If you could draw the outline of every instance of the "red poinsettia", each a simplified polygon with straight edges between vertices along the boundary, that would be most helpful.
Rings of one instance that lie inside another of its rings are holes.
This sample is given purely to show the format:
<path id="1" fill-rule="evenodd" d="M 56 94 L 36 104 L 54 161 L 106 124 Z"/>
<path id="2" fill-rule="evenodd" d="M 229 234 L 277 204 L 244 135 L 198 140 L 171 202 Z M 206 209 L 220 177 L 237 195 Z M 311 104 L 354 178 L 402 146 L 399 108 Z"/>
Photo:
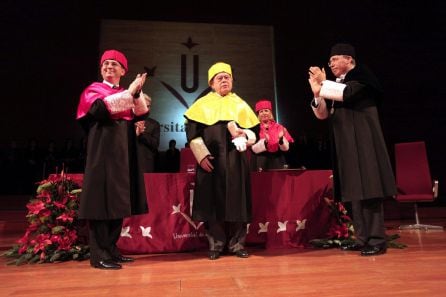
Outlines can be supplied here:
<path id="1" fill-rule="evenodd" d="M 80 187 L 69 178 L 62 173 L 61 175 L 52 175 L 49 179 L 41 181 L 37 190 L 37 195 L 27 205 L 28 212 L 27 217 L 29 225 L 23 237 L 19 239 L 14 247 L 2 255 L 17 258 L 12 263 L 19 264 L 23 263 L 44 262 L 50 262 L 74 259 L 83 259 L 88 257 L 88 246 L 81 242 L 79 235 L 80 224 L 77 218 L 77 213 L 79 205 L 79 201 Z"/>
<path id="2" fill-rule="evenodd" d="M 45 207 L 45 203 L 39 200 L 32 200 L 31 202 L 26 205 L 29 211 L 28 215 L 34 214 L 36 215 L 40 213 L 41 211 L 46 209 Z"/>
<path id="3" fill-rule="evenodd" d="M 329 197 L 324 197 L 325 202 L 326 202 L 331 214 L 331 219 L 329 229 L 327 233 L 327 237 L 322 239 L 316 239 L 310 240 L 310 244 L 316 247 L 323 248 L 339 247 L 345 242 L 352 241 L 354 234 L 353 222 L 348 213 L 342 202 L 334 201 L 330 196 L 332 195 L 326 195 Z"/>
<path id="4" fill-rule="evenodd" d="M 333 222 L 330 227 L 327 236 L 331 239 L 350 239 L 353 235 L 353 222 L 349 215 L 348 217 L 347 211 L 342 202 L 336 201 L 325 196 L 325 200 L 328 205 L 333 218 Z"/>

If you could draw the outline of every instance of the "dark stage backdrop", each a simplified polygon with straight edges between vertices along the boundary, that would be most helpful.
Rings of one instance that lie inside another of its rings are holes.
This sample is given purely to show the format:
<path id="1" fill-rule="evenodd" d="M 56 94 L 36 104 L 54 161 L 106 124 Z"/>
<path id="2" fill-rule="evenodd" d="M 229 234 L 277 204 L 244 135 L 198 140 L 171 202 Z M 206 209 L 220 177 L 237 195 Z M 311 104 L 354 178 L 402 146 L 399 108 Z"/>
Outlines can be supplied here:
<path id="1" fill-rule="evenodd" d="M 2 101 L 0 133 L 2 153 L 6 152 L 12 140 L 17 141 L 18 146 L 24 146 L 29 139 L 36 138 L 42 148 L 52 139 L 60 147 L 68 137 L 78 143 L 84 135 L 74 119 L 79 95 L 83 88 L 98 77 L 97 61 L 99 56 L 100 22 L 104 19 L 110 19 L 263 25 L 272 26 L 274 33 L 275 76 L 280 120 L 295 137 L 326 138 L 328 123 L 317 121 L 313 116 L 309 107 L 311 96 L 307 81 L 307 70 L 310 65 L 326 65 L 330 46 L 337 41 L 349 41 L 357 47 L 358 61 L 367 63 L 381 80 L 387 95 L 380 109 L 384 133 L 392 155 L 394 143 L 418 140 L 426 141 L 433 176 L 440 179 L 440 195 L 446 182 L 446 160 L 445 119 L 446 95 L 444 79 L 446 45 L 445 34 L 446 6 L 443 1 L 428 1 L 411 5 L 404 1 L 347 1 L 333 4 L 328 1 L 294 3 L 295 7 L 288 1 L 226 1 L 223 5 L 206 1 L 188 1 L 191 3 L 158 3 L 156 8 L 151 1 L 130 1 L 114 5 L 112 1 L 2 1 L 2 45 Z"/>

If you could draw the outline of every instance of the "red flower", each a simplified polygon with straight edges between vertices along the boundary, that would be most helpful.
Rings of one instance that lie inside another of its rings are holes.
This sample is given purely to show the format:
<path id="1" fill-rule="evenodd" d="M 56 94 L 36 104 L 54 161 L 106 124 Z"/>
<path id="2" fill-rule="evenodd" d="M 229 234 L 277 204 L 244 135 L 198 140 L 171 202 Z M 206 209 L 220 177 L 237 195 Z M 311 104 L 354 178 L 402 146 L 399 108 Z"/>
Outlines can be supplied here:
<path id="1" fill-rule="evenodd" d="M 39 234 L 36 238 L 36 239 L 31 241 L 32 244 L 35 244 L 33 250 L 34 253 L 38 253 L 40 251 L 44 251 L 45 247 L 52 244 L 51 240 L 48 238 L 50 237 L 49 234 Z"/>
<path id="2" fill-rule="evenodd" d="M 30 231 L 28 230 L 27 230 L 24 236 L 17 241 L 17 242 L 22 244 L 26 244 L 29 240 Z"/>
<path id="3" fill-rule="evenodd" d="M 59 238 L 58 242 L 57 242 L 59 246 L 58 246 L 57 250 L 70 250 L 73 244 L 77 239 L 78 238 L 76 234 L 76 232 L 70 231 L 66 233 L 65 236 Z"/>
<path id="4" fill-rule="evenodd" d="M 74 218 L 67 213 L 64 213 L 55 219 L 65 222 L 73 222 L 73 220 Z"/>
<path id="5" fill-rule="evenodd" d="M 45 205 L 42 201 L 38 201 L 36 200 L 26 205 L 28 209 L 30 214 L 39 214 L 40 211 L 44 209 L 45 209 Z"/>
<path id="6" fill-rule="evenodd" d="M 348 228 L 346 224 L 341 224 L 343 225 L 332 225 L 329 230 L 327 235 L 331 238 L 339 239 L 344 238 L 348 238 L 349 234 L 348 233 Z"/>
<path id="7" fill-rule="evenodd" d="M 60 201 L 54 201 L 54 203 L 53 203 L 56 207 L 60 209 L 64 209 L 66 208 L 65 203 L 64 201 L 58 202 Z"/>
<path id="8" fill-rule="evenodd" d="M 28 246 L 24 245 L 23 246 L 22 245 L 18 251 L 18 254 L 21 255 L 27 251 L 27 247 Z"/>
<path id="9" fill-rule="evenodd" d="M 342 203 L 338 203 L 338 208 L 339 212 L 343 213 L 347 211 L 346 210 L 344 207 Z"/>
<path id="10" fill-rule="evenodd" d="M 342 219 L 347 222 L 351 222 L 352 221 L 350 217 L 347 215 L 342 215 L 341 218 Z"/>

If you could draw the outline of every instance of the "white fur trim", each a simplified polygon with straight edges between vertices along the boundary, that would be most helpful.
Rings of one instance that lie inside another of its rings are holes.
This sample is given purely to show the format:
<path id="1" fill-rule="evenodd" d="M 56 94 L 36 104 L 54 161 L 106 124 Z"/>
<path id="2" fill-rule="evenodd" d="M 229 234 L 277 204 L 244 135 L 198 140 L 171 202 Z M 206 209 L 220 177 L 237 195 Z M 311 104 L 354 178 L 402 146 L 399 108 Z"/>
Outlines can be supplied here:
<path id="1" fill-rule="evenodd" d="M 321 97 L 330 99 L 338 101 L 343 101 L 343 92 L 346 86 L 345 84 L 341 83 L 339 83 L 327 80 L 322 81 L 322 86 L 320 91 L 320 95 Z"/>
<path id="2" fill-rule="evenodd" d="M 134 111 L 133 109 L 135 115 L 140 116 L 138 115 L 142 115 L 148 112 L 146 101 L 145 101 L 143 92 L 141 90 L 139 97 L 136 99 L 134 99 L 134 106 L 135 104 Z"/>
<path id="3" fill-rule="evenodd" d="M 204 142 L 202 138 L 203 137 L 197 137 L 190 142 L 190 147 L 198 163 L 199 163 L 206 157 L 210 155 L 211 155 Z"/>
<path id="4" fill-rule="evenodd" d="M 110 95 L 104 98 L 104 102 L 107 108 L 111 114 L 115 114 L 124 111 L 134 108 L 135 106 L 134 102 L 133 97 L 128 90 L 125 90 L 125 91 Z"/>

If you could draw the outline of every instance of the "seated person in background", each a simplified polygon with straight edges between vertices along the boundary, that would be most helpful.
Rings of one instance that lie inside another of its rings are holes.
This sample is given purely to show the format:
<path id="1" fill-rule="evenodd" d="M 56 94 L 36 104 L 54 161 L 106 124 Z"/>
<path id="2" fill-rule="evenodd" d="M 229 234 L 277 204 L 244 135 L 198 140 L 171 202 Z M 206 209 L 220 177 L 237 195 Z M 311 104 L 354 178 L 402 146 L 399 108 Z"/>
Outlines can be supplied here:
<path id="1" fill-rule="evenodd" d="M 256 132 L 259 141 L 251 147 L 254 153 L 251 157 L 251 169 L 257 171 L 272 169 L 281 169 L 286 168 L 285 152 L 289 150 L 290 143 L 294 143 L 294 140 L 288 132 L 286 128 L 275 121 L 272 112 L 272 105 L 270 100 L 262 99 L 256 103 L 255 110 L 258 116 L 260 123 Z"/>
<path id="2" fill-rule="evenodd" d="M 137 146 L 138 160 L 139 164 L 142 168 L 143 172 L 149 173 L 151 172 L 155 172 L 155 168 L 156 160 L 158 154 L 158 150 L 160 139 L 160 124 L 155 120 L 149 117 L 149 113 L 144 120 L 139 121 L 135 123 L 136 134 L 137 138 Z M 150 112 L 151 102 L 151 98 L 147 94 L 143 94 L 147 107 Z"/>

